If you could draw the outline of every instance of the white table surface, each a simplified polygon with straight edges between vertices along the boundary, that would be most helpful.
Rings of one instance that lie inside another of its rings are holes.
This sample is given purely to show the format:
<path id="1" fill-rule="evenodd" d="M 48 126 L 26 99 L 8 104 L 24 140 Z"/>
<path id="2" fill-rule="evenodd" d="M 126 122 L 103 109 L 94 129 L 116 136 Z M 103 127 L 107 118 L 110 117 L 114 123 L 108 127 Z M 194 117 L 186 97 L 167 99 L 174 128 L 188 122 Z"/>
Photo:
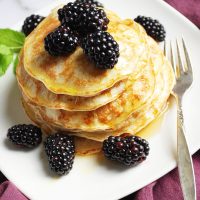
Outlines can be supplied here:
<path id="1" fill-rule="evenodd" d="M 23 20 L 28 16 L 35 13 L 37 10 L 42 8 L 56 0 L 0 0 L 0 28 L 9 28 L 11 27 L 21 20 Z"/>

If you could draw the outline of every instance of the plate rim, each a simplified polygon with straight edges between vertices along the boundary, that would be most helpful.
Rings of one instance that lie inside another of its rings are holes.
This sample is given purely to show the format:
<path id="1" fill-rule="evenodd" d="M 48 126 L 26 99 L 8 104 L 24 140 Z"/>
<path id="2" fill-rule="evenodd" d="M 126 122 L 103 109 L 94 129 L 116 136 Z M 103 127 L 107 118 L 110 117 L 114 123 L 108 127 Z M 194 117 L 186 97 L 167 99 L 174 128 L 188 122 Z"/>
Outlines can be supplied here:
<path id="1" fill-rule="evenodd" d="M 124 190 L 119 193 L 116 193 L 112 195 L 112 199 L 117 199 L 121 198 L 126 197 L 126 196 L 138 191 L 140 189 L 146 186 L 160 178 L 167 174 L 169 172 L 173 170 L 177 165 L 176 163 L 172 163 L 169 165 L 161 171 L 159 171 L 159 176 L 155 176 L 158 178 L 152 178 L 152 180 L 150 180 L 149 178 L 148 183 L 142 184 L 140 184 L 144 186 L 138 186 L 135 191 L 133 191 L 130 189 Z M 195 31 L 197 31 L 200 35 L 200 29 L 192 22 L 186 17 L 170 5 L 166 2 L 163 0 L 154 0 L 166 9 L 167 9 L 173 12 L 173 14 L 180 18 L 186 23 Z M 17 183 L 16 183 L 10 179 L 6 172 L 7 170 L 2 169 L 0 164 L 0 169 L 3 174 L 9 179 L 7 180 L 11 180 L 11 182 L 15 184 L 15 185 L 20 191 L 23 195 L 31 199 L 31 197 L 29 197 L 29 194 L 25 192 L 23 188 L 19 187 Z M 59 1 L 51 3 L 49 6 L 46 6 L 40 9 L 35 11 L 35 13 L 41 13 L 49 7 L 50 9 L 52 6 L 53 5 L 59 5 L 60 1 Z M 9 28 L 18 29 L 19 29 L 20 25 L 22 24 L 23 20 L 20 21 Z M 191 147 L 190 152 L 192 152 L 192 154 L 196 153 L 199 149 L 198 145 Z"/>

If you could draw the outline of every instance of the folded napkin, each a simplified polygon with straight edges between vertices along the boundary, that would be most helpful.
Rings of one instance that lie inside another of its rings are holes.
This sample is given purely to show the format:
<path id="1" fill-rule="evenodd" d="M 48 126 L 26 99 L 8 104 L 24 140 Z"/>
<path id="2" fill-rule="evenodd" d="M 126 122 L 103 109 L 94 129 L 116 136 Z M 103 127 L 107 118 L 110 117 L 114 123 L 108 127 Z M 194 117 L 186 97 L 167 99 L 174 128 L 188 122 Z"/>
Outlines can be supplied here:
<path id="1" fill-rule="evenodd" d="M 178 171 L 179 170 L 175 169 L 163 177 L 145 187 L 134 194 L 134 199 L 132 195 L 126 198 L 123 199 L 126 200 L 183 200 L 183 197 L 179 180 Z M 193 157 L 193 161 L 195 173 L 196 180 L 197 194 L 197 200 L 200 200 L 200 149 Z"/>
<path id="2" fill-rule="evenodd" d="M 200 28 L 200 0 L 164 0 L 168 3 L 173 7 L 183 14 L 184 15 Z"/>
<path id="3" fill-rule="evenodd" d="M 175 169 L 163 177 L 156 181 L 152 183 L 135 193 L 126 197 L 122 200 L 183 200 L 183 198 L 179 180 L 178 175 L 178 171 L 179 170 Z M 166 0 L 169 4 L 178 10 L 187 17 L 200 28 L 200 0 Z M 0 185 L 0 200 L 28 200 L 11 182 L 7 181 Z M 193 157 L 194 166 L 196 178 L 197 190 L 197 200 L 200 200 L 200 149 Z"/>
<path id="4" fill-rule="evenodd" d="M 0 185 L 0 200 L 27 200 L 27 198 L 18 190 L 14 184 L 9 181 L 6 181 Z"/>

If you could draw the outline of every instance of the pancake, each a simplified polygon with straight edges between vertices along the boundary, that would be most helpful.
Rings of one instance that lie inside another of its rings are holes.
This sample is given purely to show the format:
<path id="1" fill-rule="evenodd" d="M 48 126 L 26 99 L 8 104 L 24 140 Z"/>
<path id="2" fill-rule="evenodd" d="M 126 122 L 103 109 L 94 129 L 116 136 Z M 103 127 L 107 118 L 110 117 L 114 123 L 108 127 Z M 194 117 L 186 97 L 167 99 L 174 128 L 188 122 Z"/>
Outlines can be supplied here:
<path id="1" fill-rule="evenodd" d="M 114 13 L 110 11 L 106 11 L 110 20 L 108 31 L 118 43 L 120 47 L 120 54 L 119 61 L 113 69 L 109 70 L 103 70 L 97 69 L 94 65 L 84 54 L 81 48 L 78 47 L 74 52 L 67 56 L 55 57 L 49 55 L 44 49 L 44 39 L 46 35 L 60 25 L 57 16 L 57 7 L 39 25 L 26 39 L 23 51 L 20 56 L 20 61 L 17 70 L 17 79 L 22 92 L 22 102 L 25 110 L 30 119 L 42 129 L 45 134 L 53 134 L 57 132 L 61 132 L 75 136 L 75 141 L 77 154 L 84 155 L 92 154 L 101 151 L 103 141 L 110 136 L 117 136 L 127 133 L 135 135 L 165 111 L 167 106 L 167 101 L 174 85 L 174 74 L 171 66 L 156 42 L 148 36 L 142 27 L 131 19 L 122 20 Z"/>
<path id="2" fill-rule="evenodd" d="M 122 124 L 122 122 L 128 118 L 132 112 L 138 108 L 144 103 L 152 96 L 155 87 L 154 78 L 154 73 L 152 67 L 147 62 L 148 55 L 146 54 L 143 59 L 139 60 L 143 70 L 139 76 L 134 80 L 134 76 L 130 76 L 128 80 L 127 87 L 123 93 L 115 100 L 95 110 L 83 112 L 72 112 L 64 110 L 57 110 L 42 106 L 40 106 L 31 101 L 24 95 L 25 101 L 29 104 L 31 104 L 36 107 L 37 110 L 43 119 L 45 121 L 62 127 L 69 130 L 74 131 L 84 131 L 88 132 L 99 131 L 110 131 L 114 130 Z"/>
<path id="3" fill-rule="evenodd" d="M 20 87 L 23 92 L 30 100 L 38 105 L 43 106 L 54 109 L 61 109 L 69 111 L 89 111 L 94 110 L 118 98 L 120 95 L 125 89 L 126 84 L 126 80 L 121 81 L 115 84 L 113 87 L 102 92 L 96 96 L 90 97 L 84 97 L 72 96 L 60 94 L 56 94 L 47 89 L 43 83 L 37 80 L 32 77 L 25 71 L 23 63 L 23 51 L 20 56 L 20 62 L 17 68 L 17 77 L 18 83 Z"/>
<path id="4" fill-rule="evenodd" d="M 146 44 L 146 40 L 144 39 L 145 33 L 144 29 L 132 20 L 121 20 L 113 13 L 107 10 L 107 14 L 110 21 L 108 27 L 108 31 L 114 38 L 118 42 L 120 50 L 120 56 L 118 62 L 114 68 L 110 70 L 105 70 L 97 69 L 94 63 L 89 60 L 80 47 L 77 48 L 76 51 L 66 56 L 54 57 L 49 55 L 44 48 L 44 39 L 48 33 L 52 31 L 60 25 L 57 15 L 57 10 L 55 8 L 49 16 L 45 18 L 33 32 L 26 38 L 24 46 L 24 68 L 29 75 L 44 83 L 45 87 L 49 90 L 57 94 L 64 94 L 74 96 L 80 96 L 87 97 L 94 96 L 111 87 L 118 82 L 127 78 L 131 74 L 137 75 L 141 70 L 140 66 L 138 66 L 138 63 L 145 50 Z"/>
<path id="5" fill-rule="evenodd" d="M 102 142 L 94 141 L 95 140 L 90 140 L 85 138 L 75 137 L 76 154 L 82 156 L 95 154 L 100 152 L 102 148 Z"/>
<path id="6" fill-rule="evenodd" d="M 87 138 L 98 141 L 102 141 L 104 140 L 111 135 L 116 136 L 118 136 L 124 133 L 128 133 L 134 135 L 144 128 L 145 127 L 160 115 L 164 113 L 168 104 L 167 101 L 173 88 L 175 81 L 173 71 L 171 65 L 167 59 L 164 56 L 162 52 L 159 48 L 157 44 L 152 38 L 148 37 L 148 41 L 151 51 L 151 62 L 152 64 L 155 68 L 157 70 L 161 67 L 160 74 L 160 80 L 164 80 L 161 82 L 157 82 L 157 88 L 154 92 L 153 98 L 151 98 L 151 101 L 146 104 L 141 108 L 136 111 L 130 116 L 128 120 L 125 121 L 124 126 L 123 128 L 112 132 L 107 132 L 103 131 L 101 132 L 97 132 L 89 133 L 91 132 L 73 133 L 77 136 Z M 163 85 L 160 87 L 161 83 Z"/>
<path id="7" fill-rule="evenodd" d="M 173 87 L 174 83 L 174 77 L 172 69 L 170 64 L 164 56 L 162 52 L 159 48 L 155 41 L 148 37 L 148 43 L 150 51 L 150 62 L 154 69 L 156 78 L 156 88 L 153 94 L 149 100 L 141 107 L 132 113 L 130 117 L 122 123 L 123 127 L 121 128 L 117 127 L 115 131 L 108 131 L 88 132 L 70 133 L 77 136 L 98 141 L 102 141 L 106 139 L 110 135 L 116 136 L 125 133 L 135 134 L 139 131 L 146 126 L 165 110 L 168 98 Z M 63 126 L 52 122 L 50 122 L 42 117 L 40 111 L 37 106 L 27 103 L 28 107 L 38 114 L 39 121 L 44 121 L 55 130 L 59 130 L 63 131 L 67 130 Z"/>
<path id="8" fill-rule="evenodd" d="M 88 139 L 79 137 L 75 137 L 75 140 L 76 154 L 79 155 L 83 156 L 95 154 L 101 151 L 102 147 L 102 143 L 100 142 Z M 43 132 L 49 134 L 55 133 L 56 131 L 54 128 L 49 125 L 47 125 L 44 121 L 38 120 L 39 118 L 37 114 L 38 113 L 36 113 L 28 107 L 26 103 L 22 100 L 22 104 L 26 113 L 32 121 L 33 123 L 42 128 Z"/>

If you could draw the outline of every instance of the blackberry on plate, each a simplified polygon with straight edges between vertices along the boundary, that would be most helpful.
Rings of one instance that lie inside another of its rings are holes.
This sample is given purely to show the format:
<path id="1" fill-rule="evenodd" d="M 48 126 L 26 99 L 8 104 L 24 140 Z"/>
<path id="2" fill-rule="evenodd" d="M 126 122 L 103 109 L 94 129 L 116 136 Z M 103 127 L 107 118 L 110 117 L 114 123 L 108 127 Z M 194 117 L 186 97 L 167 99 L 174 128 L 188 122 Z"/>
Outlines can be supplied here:
<path id="1" fill-rule="evenodd" d="M 138 17 L 133 20 L 135 21 L 141 25 L 143 26 L 146 31 L 148 35 L 155 39 L 155 40 L 159 42 L 164 41 L 164 40 L 166 36 L 166 32 L 163 25 L 157 20 L 153 19 L 149 17 L 141 16 L 139 15 Z"/>
<path id="2" fill-rule="evenodd" d="M 68 4 L 63 7 L 63 8 L 58 10 L 58 14 L 59 18 L 62 24 L 67 24 L 65 25 L 69 26 L 81 36 L 100 30 L 104 30 L 103 31 L 107 30 L 107 26 L 109 22 L 109 21 L 103 9 L 100 9 L 94 6 L 95 5 L 80 3 L 68 3 Z"/>
<path id="3" fill-rule="evenodd" d="M 60 133 L 56 133 L 55 135 L 48 136 L 45 141 L 44 144 L 46 154 L 47 154 L 49 165 L 52 171 L 56 172 L 57 174 L 62 175 L 67 174 L 72 168 L 75 155 L 75 146 L 73 137 Z"/>
<path id="4" fill-rule="evenodd" d="M 42 134 L 41 129 L 33 125 L 19 124 L 20 125 L 16 125 L 8 129 L 8 131 L 7 136 L 10 141 L 16 145 L 27 148 L 32 148 L 40 144 L 42 140 Z"/>
<path id="5" fill-rule="evenodd" d="M 22 32 L 27 36 L 36 28 L 41 21 L 45 19 L 45 17 L 38 15 L 32 15 L 26 18 L 22 27 Z"/>
<path id="6" fill-rule="evenodd" d="M 119 52 L 119 46 L 118 44 L 111 35 L 107 32 L 101 31 L 97 31 L 99 32 L 92 33 L 86 36 L 81 42 L 81 46 L 83 49 L 85 54 L 95 63 L 98 68 L 103 69 L 112 69 L 117 62 L 118 62 Z"/>
<path id="7" fill-rule="evenodd" d="M 103 8 L 104 7 L 103 4 L 98 1 L 94 0 L 76 0 L 75 3 L 84 3 L 96 6 L 97 7 L 102 7 Z"/>
<path id="8" fill-rule="evenodd" d="M 103 151 L 105 156 L 110 160 L 114 160 L 119 162 L 125 165 L 129 166 L 138 164 L 145 160 L 149 153 L 149 145 L 147 141 L 137 136 L 134 136 L 118 137 L 111 136 L 103 142 Z"/>
<path id="9" fill-rule="evenodd" d="M 70 28 L 62 25 L 60 26 L 52 32 L 47 35 L 44 41 L 45 43 L 45 50 L 48 51 L 49 54 L 53 56 L 60 56 L 65 55 L 74 51 L 76 48 L 78 44 L 78 39 L 77 37 Z"/>

